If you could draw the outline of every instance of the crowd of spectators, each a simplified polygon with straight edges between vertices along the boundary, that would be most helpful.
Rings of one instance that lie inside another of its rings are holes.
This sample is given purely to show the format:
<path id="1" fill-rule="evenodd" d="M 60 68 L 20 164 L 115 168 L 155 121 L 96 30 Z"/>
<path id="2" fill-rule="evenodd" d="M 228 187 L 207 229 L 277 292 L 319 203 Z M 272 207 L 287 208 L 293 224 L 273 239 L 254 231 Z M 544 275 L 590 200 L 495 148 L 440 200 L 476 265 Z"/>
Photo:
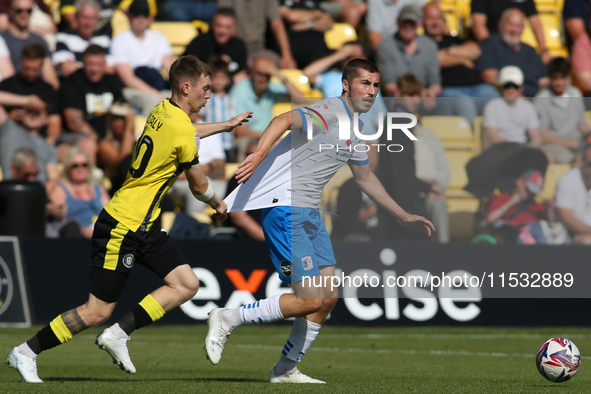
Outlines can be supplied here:
<path id="1" fill-rule="evenodd" d="M 209 23 L 209 31 L 200 33 L 185 47 L 184 55 L 195 55 L 212 67 L 212 96 L 204 110 L 193 118 L 194 123 L 224 121 L 243 111 L 253 111 L 256 116 L 230 134 L 216 135 L 201 142 L 200 162 L 219 195 L 226 195 L 227 163 L 241 162 L 271 120 L 276 102 L 303 102 L 302 93 L 280 70 L 298 68 L 324 97 L 341 95 L 342 66 L 350 59 L 360 57 L 374 59 L 381 70 L 382 86 L 372 112 L 363 117 L 368 135 L 380 127 L 376 114 L 394 110 L 426 115 L 460 115 L 473 126 L 477 116 L 482 116 L 483 147 L 510 141 L 543 151 L 550 162 L 582 166 L 566 174 L 557 193 L 558 216 L 572 233 L 574 242 L 591 242 L 587 204 L 586 168 L 591 166 L 591 154 L 584 139 L 591 129 L 586 121 L 584 96 L 591 92 L 590 2 L 565 0 L 563 14 L 571 58 L 552 58 L 545 43 L 544 27 L 533 0 L 471 0 L 472 26 L 462 37 L 449 29 L 439 1 L 407 0 L 216 0 L 117 1 L 63 0 L 58 9 L 61 19 L 56 25 L 50 9 L 40 0 L 8 0 L 0 10 L 0 162 L 4 178 L 44 182 L 48 197 L 48 216 L 55 229 L 73 219 L 67 204 L 93 209 L 105 202 L 106 191 L 95 185 L 104 178 L 111 194 L 124 182 L 138 130 L 133 116 L 147 116 L 155 104 L 170 95 L 166 74 L 175 57 L 167 36 L 149 28 L 153 20 L 188 21 L 198 19 Z M 437 241 L 445 243 L 451 240 L 444 192 L 451 176 L 443 145 L 435 133 L 418 125 L 410 130 L 418 139 L 399 160 L 411 170 L 412 195 L 438 226 Z M 350 23 L 364 40 L 348 42 L 335 50 L 329 50 L 323 36 L 337 22 Z M 381 216 L 361 193 L 349 205 L 360 206 L 356 234 Z M 177 198 L 184 198 L 187 211 L 204 212 L 204 207 L 192 199 L 182 178 L 172 190 Z M 236 217 L 235 224 L 247 223 L 239 232 L 243 238 L 264 238 L 250 217 Z M 129 18 L 129 29 L 114 36 L 110 21 L 118 8 Z M 539 51 L 521 41 L 527 20 L 537 41 Z M 384 178 L 390 176 L 393 164 L 386 160 L 372 164 Z M 391 179 L 382 180 L 394 197 L 401 187 Z M 79 234 L 89 236 L 88 218 L 79 220 Z M 582 189 L 576 202 L 564 188 Z M 506 200 L 515 203 L 522 194 L 516 192 Z M 31 16 L 35 13 L 45 16 L 33 24 Z M 395 96 L 395 102 L 380 99 Z"/>

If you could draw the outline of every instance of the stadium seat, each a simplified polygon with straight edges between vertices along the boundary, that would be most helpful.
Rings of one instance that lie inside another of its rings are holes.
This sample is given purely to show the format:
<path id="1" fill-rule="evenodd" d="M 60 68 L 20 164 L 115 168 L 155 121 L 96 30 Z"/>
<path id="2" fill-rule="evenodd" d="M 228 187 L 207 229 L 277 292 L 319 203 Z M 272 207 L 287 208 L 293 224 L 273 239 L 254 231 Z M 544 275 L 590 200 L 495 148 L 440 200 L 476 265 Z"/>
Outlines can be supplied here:
<path id="1" fill-rule="evenodd" d="M 196 29 L 201 33 L 206 34 L 209 30 L 209 25 L 207 22 L 200 20 L 194 20 L 191 22 Z"/>
<path id="2" fill-rule="evenodd" d="M 237 172 L 239 163 L 226 163 L 225 168 L 225 178 L 226 180 L 230 180 L 236 173 Z"/>
<path id="3" fill-rule="evenodd" d="M 284 113 L 292 110 L 292 104 L 287 102 L 281 102 L 280 103 L 276 103 L 273 107 L 272 116 L 275 117 Z"/>
<path id="4" fill-rule="evenodd" d="M 547 168 L 546 173 L 544 179 L 544 184 L 542 192 L 540 196 L 542 199 L 546 199 L 550 200 L 554 199 L 555 192 L 558 181 L 560 177 L 571 169 L 573 167 L 569 164 L 549 164 Z"/>
<path id="5" fill-rule="evenodd" d="M 293 85 L 297 87 L 303 96 L 309 95 L 312 89 L 307 76 L 299 69 L 280 69 L 280 73 L 288 79 Z M 282 83 L 277 77 L 272 77 L 271 81 L 278 83 Z"/>
<path id="6" fill-rule="evenodd" d="M 450 234 L 452 241 L 461 238 L 471 238 L 473 234 L 475 218 L 480 206 L 479 199 L 472 197 L 467 198 L 448 198 L 446 202 L 448 212 L 450 220 Z"/>
<path id="7" fill-rule="evenodd" d="M 446 150 L 445 155 L 451 168 L 451 179 L 445 192 L 448 197 L 464 197 L 471 196 L 471 194 L 462 189 L 467 185 L 468 181 L 465 165 L 475 156 L 475 152 L 471 150 Z"/>
<path id="8" fill-rule="evenodd" d="M 190 22 L 154 22 L 149 26 L 153 30 L 162 33 L 168 38 L 172 46 L 174 55 L 179 56 L 183 53 L 186 47 L 198 34 L 198 32 L 194 25 Z"/>
<path id="9" fill-rule="evenodd" d="M 162 212 L 160 216 L 161 224 L 162 229 L 167 230 L 165 231 L 170 232 L 176 218 L 176 213 L 174 212 Z"/>
<path id="10" fill-rule="evenodd" d="M 473 128 L 474 134 L 474 141 L 476 145 L 478 153 L 482 152 L 482 128 L 483 116 L 477 116 L 474 120 L 474 124 Z"/>
<path id="11" fill-rule="evenodd" d="M 138 139 L 139 139 L 143 132 L 147 118 L 146 117 L 142 115 L 136 114 L 134 120 L 134 134 L 137 140 Z"/>
<path id="12" fill-rule="evenodd" d="M 569 54 L 564 44 L 563 35 L 563 30 L 561 13 L 558 9 L 546 8 L 544 9 L 538 9 L 539 16 L 543 26 L 545 41 L 547 48 L 551 54 Z M 539 53 L 539 46 L 532 28 L 527 19 L 526 18 L 524 31 L 522 35 L 521 41 L 535 48 Z"/>
<path id="13" fill-rule="evenodd" d="M 460 149 L 477 151 L 477 146 L 474 141 L 474 136 L 470 124 L 465 118 L 458 116 L 423 116 L 421 119 L 421 124 L 424 128 L 434 132 L 440 139 L 445 149 Z"/>
<path id="14" fill-rule="evenodd" d="M 113 16 L 111 20 L 112 32 L 112 36 L 114 37 L 124 31 L 129 29 L 130 27 L 129 19 L 122 10 L 118 9 L 114 11 Z"/>
<path id="15" fill-rule="evenodd" d="M 442 3 L 441 10 L 446 21 L 447 26 L 451 35 L 454 36 L 463 36 L 463 31 L 464 27 L 463 20 L 461 13 L 455 8 L 448 8 Z"/>
<path id="16" fill-rule="evenodd" d="M 340 48 L 344 43 L 357 40 L 357 34 L 354 28 L 350 25 L 346 23 L 334 23 L 332 28 L 324 33 L 324 37 L 326 44 L 329 49 L 335 50 Z"/>
<path id="17" fill-rule="evenodd" d="M 322 194 L 322 202 L 320 206 L 323 211 L 321 213 L 325 226 L 330 235 L 332 228 L 332 214 L 327 212 L 331 210 L 338 195 L 338 189 L 349 179 L 353 176 L 349 166 L 343 166 L 326 185 Z"/>
<path id="18" fill-rule="evenodd" d="M 0 183 L 3 179 L 3 174 L 1 166 L 0 169 Z"/>
<path id="19" fill-rule="evenodd" d="M 591 128 L 591 111 L 586 111 L 585 114 L 587 122 L 587 123 Z"/>

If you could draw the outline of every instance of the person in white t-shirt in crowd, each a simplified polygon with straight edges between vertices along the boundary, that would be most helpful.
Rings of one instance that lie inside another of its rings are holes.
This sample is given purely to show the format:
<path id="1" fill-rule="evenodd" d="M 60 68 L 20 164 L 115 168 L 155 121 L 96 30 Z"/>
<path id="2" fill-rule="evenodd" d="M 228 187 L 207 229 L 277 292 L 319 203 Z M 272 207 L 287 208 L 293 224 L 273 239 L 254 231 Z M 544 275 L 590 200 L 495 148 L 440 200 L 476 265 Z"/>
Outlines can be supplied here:
<path id="1" fill-rule="evenodd" d="M 126 99 L 135 107 L 139 108 L 144 116 L 148 116 L 154 106 L 168 97 L 170 87 L 158 70 L 163 69 L 168 72 L 173 61 L 173 54 L 171 44 L 163 34 L 150 30 L 149 26 L 153 20 L 147 0 L 136 0 L 131 3 L 128 12 L 130 23 L 130 29 L 119 34 L 112 40 L 111 53 L 113 57 L 116 71 L 125 86 L 123 92 Z"/>
<path id="2" fill-rule="evenodd" d="M 504 142 L 516 142 L 534 148 L 540 148 L 542 141 L 541 133 L 539 129 L 540 123 L 535 107 L 528 101 L 522 97 L 524 78 L 523 72 L 517 66 L 506 66 L 499 71 L 499 83 L 502 97 L 491 100 L 484 108 L 483 124 L 484 132 L 483 148 Z"/>
<path id="3" fill-rule="evenodd" d="M 573 237 L 573 243 L 578 244 L 591 245 L 591 143 L 587 143 L 584 148 L 579 166 L 572 169 L 561 177 L 558 182 L 555 195 L 555 201 L 560 219 L 565 225 Z"/>

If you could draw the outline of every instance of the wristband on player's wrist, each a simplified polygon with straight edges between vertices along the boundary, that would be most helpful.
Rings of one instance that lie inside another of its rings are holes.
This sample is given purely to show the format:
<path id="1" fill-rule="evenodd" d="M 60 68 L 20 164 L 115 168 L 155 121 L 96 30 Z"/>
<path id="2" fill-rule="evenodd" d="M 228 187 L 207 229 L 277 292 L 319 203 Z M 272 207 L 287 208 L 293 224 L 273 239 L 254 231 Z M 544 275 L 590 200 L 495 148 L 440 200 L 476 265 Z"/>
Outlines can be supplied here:
<path id="1" fill-rule="evenodd" d="M 215 194 L 211 186 L 212 185 L 208 185 L 208 188 L 204 194 L 193 193 L 194 197 L 200 201 L 205 202 L 206 202 L 212 199 L 215 195 Z"/>

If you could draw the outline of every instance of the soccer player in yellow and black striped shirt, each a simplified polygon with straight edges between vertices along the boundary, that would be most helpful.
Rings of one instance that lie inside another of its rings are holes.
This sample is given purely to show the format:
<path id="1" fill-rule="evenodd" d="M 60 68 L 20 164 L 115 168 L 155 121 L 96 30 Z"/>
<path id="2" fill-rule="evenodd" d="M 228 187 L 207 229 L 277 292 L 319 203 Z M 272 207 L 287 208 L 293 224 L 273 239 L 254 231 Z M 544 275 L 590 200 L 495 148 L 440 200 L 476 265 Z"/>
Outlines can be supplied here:
<path id="1" fill-rule="evenodd" d="M 198 112 L 210 97 L 211 69 L 192 55 L 178 58 L 169 72 L 173 96 L 155 107 L 148 118 L 142 135 L 135 147 L 131 166 L 124 184 L 100 214 L 95 226 L 92 241 L 90 292 L 89 299 L 85 304 L 61 314 L 28 341 L 12 349 L 7 358 L 9 366 L 16 368 L 25 382 L 43 382 L 37 375 L 36 358 L 40 352 L 64 343 L 83 330 L 105 321 L 111 314 L 128 278 L 136 264 L 143 265 L 163 278 L 165 284 L 147 296 L 131 311 L 117 323 L 103 331 L 96 339 L 97 345 L 108 352 L 119 367 L 132 375 L 136 370 L 130 358 L 126 344 L 132 331 L 158 320 L 167 312 L 192 298 L 198 290 L 199 281 L 172 240 L 157 222 L 160 211 L 160 202 L 180 174 L 184 170 L 194 196 L 210 205 L 220 220 L 226 219 L 227 205 L 215 195 L 198 162 L 199 136 L 188 114 Z M 202 136 L 232 129 L 248 120 L 252 113 L 246 112 L 226 122 L 204 125 L 200 129 Z"/>

